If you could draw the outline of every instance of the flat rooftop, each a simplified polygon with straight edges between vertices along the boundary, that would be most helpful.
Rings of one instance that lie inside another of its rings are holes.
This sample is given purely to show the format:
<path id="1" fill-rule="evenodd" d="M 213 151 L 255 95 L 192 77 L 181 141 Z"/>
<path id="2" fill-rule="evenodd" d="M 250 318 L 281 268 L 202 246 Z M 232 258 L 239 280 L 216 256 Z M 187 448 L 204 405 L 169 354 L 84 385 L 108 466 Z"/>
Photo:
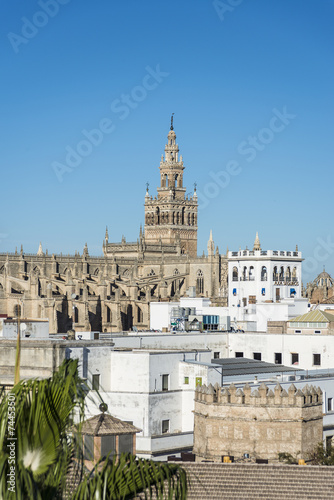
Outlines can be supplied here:
<path id="1" fill-rule="evenodd" d="M 212 359 L 212 363 L 222 366 L 223 370 L 224 376 L 246 375 L 269 374 L 286 372 L 295 373 L 296 371 L 300 372 L 303 370 L 296 368 L 288 367 L 284 365 L 271 363 L 266 362 L 242 357 L 236 358 L 224 358 Z"/>

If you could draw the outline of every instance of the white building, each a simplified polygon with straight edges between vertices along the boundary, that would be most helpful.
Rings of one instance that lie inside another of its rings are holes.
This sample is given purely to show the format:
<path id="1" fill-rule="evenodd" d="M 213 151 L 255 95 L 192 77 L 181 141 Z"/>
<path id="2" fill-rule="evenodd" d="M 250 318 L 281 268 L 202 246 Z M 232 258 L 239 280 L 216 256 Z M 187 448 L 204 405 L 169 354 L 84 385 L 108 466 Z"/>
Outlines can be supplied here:
<path id="1" fill-rule="evenodd" d="M 233 304 L 227 307 L 223 307 L 211 306 L 211 300 L 204 298 L 182 298 L 177 302 L 150 302 L 150 326 L 151 330 L 167 332 L 175 330 L 182 331 L 186 329 L 196 329 L 196 323 L 192 328 L 192 322 L 197 319 L 199 327 L 204 330 L 213 331 L 228 331 L 232 326 L 235 330 L 254 331 L 258 331 L 267 332 L 267 321 L 287 321 L 297 316 L 309 312 L 308 299 L 291 297 L 293 298 L 280 299 L 280 302 L 262 302 L 241 306 Z M 139 335 L 144 335 L 146 332 L 140 332 Z"/>
<path id="2" fill-rule="evenodd" d="M 137 436 L 136 441 L 137 455 L 144 458 L 165 459 L 168 455 L 192 450 L 193 442 L 193 423 L 194 393 L 196 385 L 221 383 L 221 367 L 211 363 L 211 352 L 207 350 L 180 350 L 170 351 L 155 349 L 126 349 L 100 348 L 96 341 L 96 348 L 90 343 L 88 348 L 85 341 L 78 343 L 78 347 L 71 346 L 68 356 L 79 360 L 79 374 L 87 379 L 92 388 L 99 391 L 113 416 L 131 423 L 142 430 Z M 99 413 L 99 398 L 94 390 L 88 396 L 88 416 Z"/>
<path id="3" fill-rule="evenodd" d="M 49 323 L 48 319 L 31 319 L 21 318 L 20 321 L 20 338 L 25 339 L 30 339 L 34 340 L 38 339 L 45 340 L 49 338 Z M 5 315 L 2 316 L 4 317 L 0 317 L 0 339 L 17 339 L 18 329 L 19 328 L 17 319 L 9 318 Z"/>
<path id="4" fill-rule="evenodd" d="M 301 266 L 302 260 L 302 254 L 297 249 L 294 251 L 262 250 L 257 233 L 254 245 L 253 250 L 240 250 L 236 252 L 228 252 L 228 258 L 229 306 L 247 306 L 251 304 L 262 302 L 278 302 L 282 299 L 293 297 L 301 298 L 302 274 Z"/>

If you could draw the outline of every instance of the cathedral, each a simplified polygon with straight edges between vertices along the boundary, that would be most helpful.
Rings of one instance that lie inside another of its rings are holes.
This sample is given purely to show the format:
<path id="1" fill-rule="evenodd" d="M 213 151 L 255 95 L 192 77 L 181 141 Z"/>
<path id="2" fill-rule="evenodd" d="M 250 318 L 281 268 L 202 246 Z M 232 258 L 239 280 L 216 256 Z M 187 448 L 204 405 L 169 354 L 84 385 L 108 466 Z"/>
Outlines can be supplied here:
<path id="1" fill-rule="evenodd" d="M 86 244 L 81 254 L 69 255 L 51 255 L 40 246 L 36 254 L 25 254 L 22 247 L 20 252 L 0 254 L 0 312 L 15 318 L 19 313 L 23 318 L 48 318 L 50 333 L 64 333 L 73 328 L 77 331 L 88 331 L 111 332 L 148 329 L 150 325 L 150 301 L 174 301 L 195 291 L 197 297 L 209 297 L 214 305 L 227 305 L 227 286 L 228 264 L 226 255 L 220 255 L 210 232 L 206 255 L 197 256 L 197 218 L 198 204 L 195 184 L 193 195 L 188 196 L 183 183 L 184 165 L 176 140 L 172 118 L 164 153 L 161 158 L 159 170 L 160 182 L 156 195 L 152 196 L 147 185 L 145 197 L 145 228 L 140 227 L 139 236 L 136 242 L 127 242 L 124 236 L 119 243 L 109 242 L 108 228 L 103 242 L 103 256 L 98 257 L 90 256 Z"/>

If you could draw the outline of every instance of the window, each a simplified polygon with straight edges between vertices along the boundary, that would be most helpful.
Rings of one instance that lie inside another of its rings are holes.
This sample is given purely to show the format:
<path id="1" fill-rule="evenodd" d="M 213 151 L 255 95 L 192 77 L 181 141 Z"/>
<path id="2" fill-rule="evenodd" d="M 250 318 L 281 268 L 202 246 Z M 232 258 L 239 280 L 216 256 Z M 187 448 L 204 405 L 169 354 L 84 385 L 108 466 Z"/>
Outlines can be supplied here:
<path id="1" fill-rule="evenodd" d="M 85 435 L 84 438 L 84 459 L 87 460 L 93 461 L 94 457 L 94 436 L 90 435 Z"/>
<path id="2" fill-rule="evenodd" d="M 122 434 L 124 435 L 119 435 L 119 448 L 118 452 L 119 454 L 124 453 L 133 453 L 133 435 L 131 434 Z"/>
<path id="3" fill-rule="evenodd" d="M 301 330 L 295 330 L 296 335 L 297 334 L 300 334 L 301 332 Z"/>
<path id="4" fill-rule="evenodd" d="M 196 377 L 196 387 L 198 386 L 202 386 L 202 377 Z"/>
<path id="5" fill-rule="evenodd" d="M 219 359 L 220 357 L 220 352 L 214 352 L 214 359 Z"/>
<path id="6" fill-rule="evenodd" d="M 101 457 L 106 457 L 110 452 L 110 460 L 112 459 L 116 452 L 116 436 L 102 436 L 101 439 Z"/>
<path id="7" fill-rule="evenodd" d="M 184 384 L 188 385 L 189 383 L 189 377 L 184 377 Z"/>
<path id="8" fill-rule="evenodd" d="M 274 357 L 275 364 L 282 364 L 282 353 L 276 353 L 275 352 Z"/>
<path id="9" fill-rule="evenodd" d="M 327 399 L 327 411 L 329 412 L 334 410 L 333 402 L 333 398 L 331 397 Z"/>
<path id="10" fill-rule="evenodd" d="M 299 363 L 299 354 L 297 353 L 291 353 L 291 364 L 296 365 Z"/>
<path id="11" fill-rule="evenodd" d="M 168 433 L 169 431 L 169 425 L 170 421 L 168 420 L 162 420 L 162 433 L 165 434 L 163 433 Z"/>
<path id="12" fill-rule="evenodd" d="M 261 361 L 262 357 L 261 353 L 257 352 L 254 352 L 253 354 L 253 358 L 254 360 L 258 360 Z"/>
<path id="13" fill-rule="evenodd" d="M 321 330 L 315 330 L 314 333 L 317 334 L 321 334 Z"/>
<path id="14" fill-rule="evenodd" d="M 92 390 L 94 390 L 98 391 L 100 387 L 100 374 L 95 374 L 93 375 L 92 376 Z"/>
<path id="15" fill-rule="evenodd" d="M 169 380 L 169 376 L 168 374 L 164 374 L 163 376 L 162 374 L 162 391 L 168 391 L 169 387 L 168 388 L 169 383 L 168 385 Z"/>
<path id="16" fill-rule="evenodd" d="M 242 352 L 235 352 L 235 356 L 236 358 L 240 357 L 244 357 L 244 353 Z"/>
<path id="17" fill-rule="evenodd" d="M 313 365 L 316 366 L 320 366 L 321 364 L 321 355 L 319 354 L 313 354 Z"/>

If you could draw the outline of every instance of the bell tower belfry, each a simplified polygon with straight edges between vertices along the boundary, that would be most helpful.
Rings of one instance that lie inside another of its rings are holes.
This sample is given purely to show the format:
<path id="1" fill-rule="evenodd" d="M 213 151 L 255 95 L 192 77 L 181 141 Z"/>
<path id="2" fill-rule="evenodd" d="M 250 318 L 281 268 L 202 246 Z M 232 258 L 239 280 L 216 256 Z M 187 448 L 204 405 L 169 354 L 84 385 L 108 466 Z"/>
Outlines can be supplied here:
<path id="1" fill-rule="evenodd" d="M 176 136 L 173 125 L 173 114 L 171 120 L 171 126 L 167 138 L 167 143 L 165 147 L 165 156 L 162 155 L 160 163 L 160 187 L 157 188 L 158 195 L 153 198 L 149 195 L 148 186 L 145 197 L 145 240 L 152 243 L 161 241 L 164 244 L 172 244 L 181 243 L 181 253 L 187 254 L 193 257 L 197 256 L 197 210 L 198 206 L 196 188 L 195 186 L 193 196 L 186 196 L 186 188 L 183 187 L 183 176 L 184 168 L 182 156 L 179 156 L 179 148 L 176 142 Z"/>

